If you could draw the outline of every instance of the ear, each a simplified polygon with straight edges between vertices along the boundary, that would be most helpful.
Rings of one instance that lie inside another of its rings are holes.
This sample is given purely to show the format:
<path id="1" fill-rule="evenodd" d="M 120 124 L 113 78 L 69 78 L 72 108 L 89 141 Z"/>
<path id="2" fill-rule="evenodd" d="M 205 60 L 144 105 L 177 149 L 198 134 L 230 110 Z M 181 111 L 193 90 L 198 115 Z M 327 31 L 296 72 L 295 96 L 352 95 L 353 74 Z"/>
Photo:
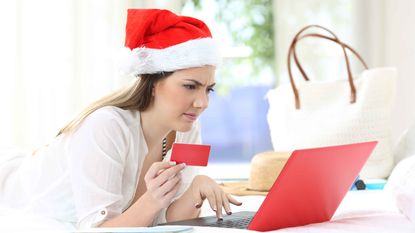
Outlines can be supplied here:
<path id="1" fill-rule="evenodd" d="M 159 89 L 163 86 L 163 80 L 160 80 L 156 81 L 154 84 L 153 82 L 152 92 L 152 96 L 153 98 L 156 94 L 156 93 L 158 90 Z"/>
<path id="2" fill-rule="evenodd" d="M 156 88 L 158 88 L 159 84 L 159 82 L 155 82 L 157 83 L 153 83 L 152 90 L 152 96 L 153 98 L 156 94 Z"/>

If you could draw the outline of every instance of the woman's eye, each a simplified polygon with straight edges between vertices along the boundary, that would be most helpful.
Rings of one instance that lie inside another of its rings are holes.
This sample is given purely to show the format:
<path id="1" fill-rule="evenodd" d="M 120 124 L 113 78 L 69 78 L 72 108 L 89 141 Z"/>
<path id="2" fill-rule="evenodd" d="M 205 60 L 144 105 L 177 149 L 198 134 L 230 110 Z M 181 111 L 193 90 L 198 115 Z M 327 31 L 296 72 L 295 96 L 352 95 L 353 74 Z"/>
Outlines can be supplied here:
<path id="1" fill-rule="evenodd" d="M 196 89 L 196 86 L 192 84 L 184 84 L 183 86 L 187 89 L 192 90 Z"/>
<path id="2" fill-rule="evenodd" d="M 209 93 L 216 91 L 212 88 L 208 88 L 207 91 Z"/>

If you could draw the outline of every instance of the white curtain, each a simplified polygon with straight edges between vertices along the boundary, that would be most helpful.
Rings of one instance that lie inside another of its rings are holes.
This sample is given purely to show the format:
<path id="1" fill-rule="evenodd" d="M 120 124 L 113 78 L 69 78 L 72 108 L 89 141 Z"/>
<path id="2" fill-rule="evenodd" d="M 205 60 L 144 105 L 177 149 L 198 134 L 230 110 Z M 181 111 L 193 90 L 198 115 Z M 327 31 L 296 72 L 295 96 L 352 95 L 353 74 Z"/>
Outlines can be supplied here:
<path id="1" fill-rule="evenodd" d="M 127 77 L 120 77 L 114 61 L 115 54 L 123 45 L 126 14 L 126 9 L 132 7 L 147 7 L 144 1 L 94 0 L 16 0 L 16 1 L 0 1 L 0 91 L 1 106 L 0 123 L 0 147 L 9 146 L 15 146 L 25 149 L 33 149 L 46 143 L 55 136 L 59 129 L 92 101 L 106 94 L 131 80 Z"/>
<path id="2" fill-rule="evenodd" d="M 367 60 L 369 65 L 373 67 L 380 66 L 397 66 L 398 72 L 397 93 L 393 115 L 393 135 L 396 143 L 400 136 L 410 125 L 415 123 L 415 23 L 415 1 L 409 0 L 366 0 L 364 1 L 356 0 L 354 5 L 356 13 L 354 23 L 354 35 L 358 45 L 357 49 L 362 52 L 363 57 Z"/>
<path id="3" fill-rule="evenodd" d="M 181 1 L 121 0 L 16 0 L 12 1 L 0 1 L 0 99 L 2 104 L 0 118 L 0 147 L 14 146 L 19 148 L 31 150 L 49 142 L 57 133 L 59 129 L 63 126 L 91 102 L 131 81 L 131 77 L 121 76 L 118 71 L 115 57 L 119 50 L 124 44 L 126 13 L 128 8 L 166 8 L 176 11 L 180 9 Z"/>

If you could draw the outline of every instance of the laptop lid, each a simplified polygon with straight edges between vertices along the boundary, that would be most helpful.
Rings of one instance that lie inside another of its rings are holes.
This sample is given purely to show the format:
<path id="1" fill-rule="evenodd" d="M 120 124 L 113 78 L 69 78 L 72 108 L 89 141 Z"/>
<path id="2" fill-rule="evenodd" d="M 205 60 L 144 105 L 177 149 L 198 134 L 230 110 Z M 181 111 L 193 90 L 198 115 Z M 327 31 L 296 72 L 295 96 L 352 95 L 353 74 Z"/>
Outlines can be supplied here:
<path id="1" fill-rule="evenodd" d="M 299 150 L 294 151 L 285 165 L 256 214 L 248 226 L 248 230 L 266 231 L 289 227 L 299 226 L 314 223 L 322 222 L 330 220 L 342 200 L 358 175 L 360 171 L 376 145 L 377 141 L 343 145 Z"/>

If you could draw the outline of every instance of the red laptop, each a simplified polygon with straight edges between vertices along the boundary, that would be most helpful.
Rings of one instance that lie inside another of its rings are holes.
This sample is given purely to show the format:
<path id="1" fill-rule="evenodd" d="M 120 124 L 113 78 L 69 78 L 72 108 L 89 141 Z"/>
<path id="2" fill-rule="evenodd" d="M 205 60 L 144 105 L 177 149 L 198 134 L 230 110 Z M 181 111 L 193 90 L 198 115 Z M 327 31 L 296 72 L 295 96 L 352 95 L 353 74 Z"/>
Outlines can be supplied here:
<path id="1" fill-rule="evenodd" d="M 366 161 L 369 157 L 377 143 L 376 141 L 335 146 L 316 148 L 295 150 L 290 157 L 257 212 L 236 212 L 229 216 L 224 216 L 223 220 L 219 220 L 214 216 L 205 217 L 168 223 L 164 225 L 181 225 L 204 226 L 239 228 L 260 231 L 269 231 L 289 227 L 300 226 L 308 224 L 329 221 L 355 180 Z"/>

